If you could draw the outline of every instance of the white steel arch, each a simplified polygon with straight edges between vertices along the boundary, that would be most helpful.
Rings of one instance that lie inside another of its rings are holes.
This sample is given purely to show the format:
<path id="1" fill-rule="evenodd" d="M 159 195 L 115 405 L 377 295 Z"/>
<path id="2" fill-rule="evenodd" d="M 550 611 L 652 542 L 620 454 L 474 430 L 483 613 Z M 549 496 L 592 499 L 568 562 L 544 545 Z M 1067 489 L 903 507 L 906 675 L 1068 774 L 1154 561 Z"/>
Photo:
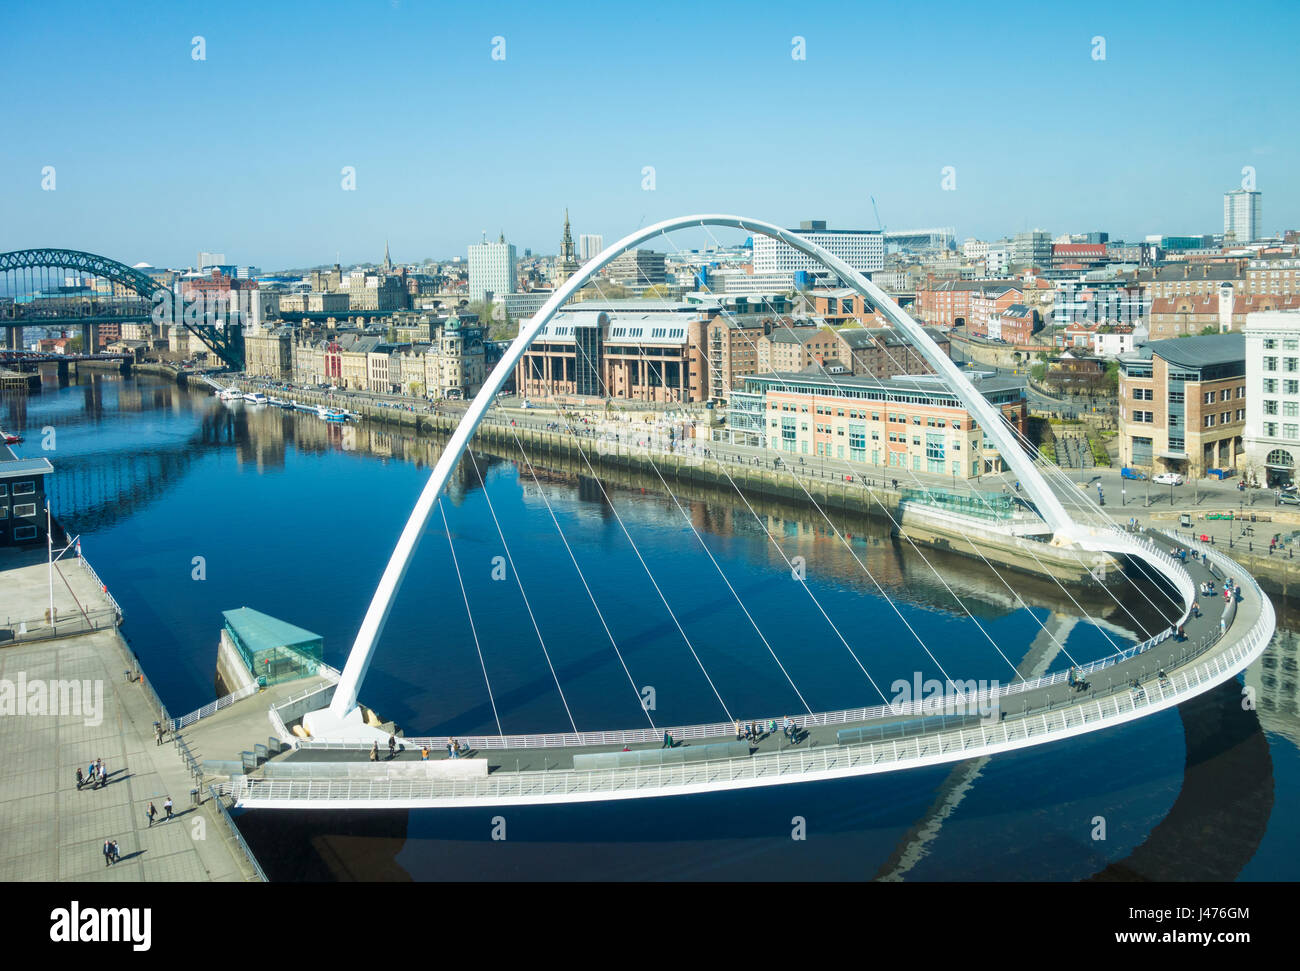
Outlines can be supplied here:
<path id="1" fill-rule="evenodd" d="M 563 284 L 520 331 L 467 410 L 437 462 L 395 546 L 359 630 L 328 709 L 306 714 L 303 724 L 313 736 L 329 735 L 342 728 L 345 718 L 355 724 L 359 691 L 396 595 L 440 493 L 498 392 L 530 344 L 570 297 L 620 254 L 665 233 L 701 225 L 731 228 L 772 237 L 819 261 L 870 301 L 911 340 L 935 372 L 947 380 L 1019 478 L 1058 543 L 1078 542 L 1093 549 L 1115 548 L 1114 536 L 1103 543 L 1087 540 L 1015 438 L 998 409 L 991 405 L 916 321 L 903 311 L 889 296 L 846 262 L 798 235 L 768 222 L 730 215 L 704 214 L 672 218 L 637 231 L 607 247 Z"/>

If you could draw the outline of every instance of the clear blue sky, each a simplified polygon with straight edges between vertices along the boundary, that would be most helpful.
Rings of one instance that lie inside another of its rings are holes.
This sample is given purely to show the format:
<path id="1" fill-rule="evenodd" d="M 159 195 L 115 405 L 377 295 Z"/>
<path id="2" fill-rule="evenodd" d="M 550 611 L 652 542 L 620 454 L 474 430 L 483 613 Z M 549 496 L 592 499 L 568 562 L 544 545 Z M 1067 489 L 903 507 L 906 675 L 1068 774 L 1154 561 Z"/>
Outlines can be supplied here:
<path id="1" fill-rule="evenodd" d="M 7 98 L 0 152 L 0 251 L 47 244 L 89 250 L 133 263 L 189 264 L 201 248 L 265 268 L 380 258 L 387 237 L 396 260 L 461 255 L 483 229 L 540 252 L 555 252 L 566 205 L 576 233 L 597 232 L 610 241 L 646 222 L 695 211 L 735 212 L 794 226 L 800 218 L 827 218 L 835 228 L 874 228 L 871 195 L 890 229 L 952 224 L 960 234 L 991 238 L 1036 226 L 1055 233 L 1101 229 L 1130 240 L 1152 232 L 1221 232 L 1223 191 L 1239 186 L 1242 166 L 1256 167 L 1266 231 L 1300 226 L 1295 48 L 1300 6 L 1296 2 L 1119 4 L 818 3 L 452 4 L 406 0 L 363 2 L 23 3 L 0 11 L 0 76 Z M 357 191 L 339 188 L 344 165 L 356 166 Z M 642 166 L 655 166 L 657 190 L 642 191 Z M 791 38 L 806 37 L 807 60 L 791 59 Z M 41 169 L 56 168 L 56 191 L 41 191 Z M 941 190 L 943 167 L 956 167 L 956 191 Z M 206 38 L 206 61 L 190 57 L 195 34 Z M 1106 37 L 1106 60 L 1092 59 L 1092 37 Z M 492 60 L 492 37 L 506 40 L 506 60 Z"/>

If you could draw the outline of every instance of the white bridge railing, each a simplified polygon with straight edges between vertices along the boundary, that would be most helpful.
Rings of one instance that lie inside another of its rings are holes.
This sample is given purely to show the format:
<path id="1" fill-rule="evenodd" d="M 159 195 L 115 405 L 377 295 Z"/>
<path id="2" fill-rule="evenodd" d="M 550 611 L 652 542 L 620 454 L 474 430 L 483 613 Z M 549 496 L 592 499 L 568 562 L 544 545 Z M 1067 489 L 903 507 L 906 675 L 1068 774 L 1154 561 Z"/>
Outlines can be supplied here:
<path id="1" fill-rule="evenodd" d="M 811 775 L 850 775 L 962 759 L 1041 743 L 1129 721 L 1151 711 L 1171 707 L 1232 676 L 1266 647 L 1276 627 L 1274 609 L 1253 579 L 1249 578 L 1250 597 L 1256 598 L 1260 613 L 1248 632 L 1211 658 L 1137 690 L 1128 690 L 1082 704 L 955 731 L 888 741 L 784 751 L 745 758 L 590 771 L 500 772 L 481 780 L 270 780 L 241 777 L 232 783 L 232 794 L 239 804 L 256 805 L 269 802 L 322 801 L 372 802 L 419 801 L 455 803 L 498 801 L 536 802 L 629 797 L 656 792 L 730 788 L 799 779 Z"/>

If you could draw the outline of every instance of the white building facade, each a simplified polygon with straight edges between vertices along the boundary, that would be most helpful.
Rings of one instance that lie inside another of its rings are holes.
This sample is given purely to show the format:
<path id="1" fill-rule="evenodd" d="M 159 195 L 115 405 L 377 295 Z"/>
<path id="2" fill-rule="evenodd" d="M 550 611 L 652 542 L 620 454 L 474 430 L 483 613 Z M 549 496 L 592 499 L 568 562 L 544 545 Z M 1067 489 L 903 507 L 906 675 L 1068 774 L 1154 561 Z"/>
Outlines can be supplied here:
<path id="1" fill-rule="evenodd" d="M 1007 242 L 989 243 L 984 257 L 985 261 L 986 275 L 991 278 L 1005 277 L 1010 271 L 1012 260 L 1012 245 Z"/>
<path id="2" fill-rule="evenodd" d="M 469 268 L 468 297 L 470 301 L 482 301 L 487 294 L 500 295 L 516 292 L 516 250 L 514 245 L 505 242 L 503 238 L 497 242 L 485 242 L 468 246 L 468 264 Z"/>
<path id="3" fill-rule="evenodd" d="M 579 234 L 579 259 L 585 263 L 604 249 L 603 236 L 599 234 Z"/>
<path id="4" fill-rule="evenodd" d="M 1224 193 L 1224 230 L 1225 244 L 1231 241 L 1237 243 L 1248 243 L 1261 238 L 1262 192 L 1243 189 L 1239 189 Z"/>
<path id="5" fill-rule="evenodd" d="M 825 221 L 808 221 L 792 232 L 825 249 L 860 272 L 869 273 L 883 269 L 885 253 L 884 236 L 880 231 L 847 230 L 828 230 Z M 755 234 L 753 245 L 753 271 L 755 275 L 772 274 L 792 274 L 799 271 L 824 272 L 825 268 L 820 262 L 771 237 Z"/>
<path id="6" fill-rule="evenodd" d="M 1243 436 L 1243 445 L 1247 463 L 1254 466 L 1261 485 L 1278 486 L 1295 481 L 1296 462 L 1300 460 L 1300 311 L 1267 311 L 1247 314 L 1244 331 L 1246 363 L 1246 423 Z"/>

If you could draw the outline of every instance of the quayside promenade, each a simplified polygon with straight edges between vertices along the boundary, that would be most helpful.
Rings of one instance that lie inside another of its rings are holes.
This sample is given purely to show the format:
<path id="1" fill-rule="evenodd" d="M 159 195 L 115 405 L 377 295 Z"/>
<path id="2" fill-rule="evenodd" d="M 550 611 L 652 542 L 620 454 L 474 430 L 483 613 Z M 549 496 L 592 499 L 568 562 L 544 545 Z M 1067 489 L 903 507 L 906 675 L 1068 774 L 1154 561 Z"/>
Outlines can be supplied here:
<path id="1" fill-rule="evenodd" d="M 98 579 L 71 551 L 56 566 L 54 576 L 55 624 L 47 622 L 50 576 L 45 550 L 0 552 L 0 692 L 12 691 L 0 717 L 0 881 L 248 881 L 262 878 L 213 800 L 192 806 L 193 780 L 178 749 L 168 741 L 158 745 L 153 728 L 164 712 L 117 627 L 121 613 Z M 104 788 L 76 787 L 76 771 L 101 758 L 109 775 Z M 102 850 L 105 839 L 117 840 L 121 861 L 107 867 Z M 161 822 L 167 796 L 173 800 L 175 819 Z M 152 800 L 160 818 L 150 826 L 145 812 Z"/>
<path id="2" fill-rule="evenodd" d="M 384 751 L 378 763 L 369 762 L 369 744 L 306 741 L 247 776 L 234 777 L 227 790 L 240 806 L 274 808 L 384 808 L 528 804 L 672 795 L 865 774 L 966 759 L 1058 740 L 1123 723 L 1175 705 L 1231 677 L 1264 649 L 1274 630 L 1274 609 L 1255 582 L 1217 551 L 1179 542 L 1166 535 L 1150 534 L 1165 555 L 1189 551 L 1185 567 L 1196 591 L 1202 582 L 1214 583 L 1215 595 L 1197 595 L 1197 611 L 1178 611 L 1171 602 L 1172 627 L 1134 649 L 1083 667 L 1084 691 L 1068 685 L 1065 673 L 1008 685 L 999 693 L 993 718 L 900 715 L 885 707 L 811 716 L 789 713 L 798 727 L 795 745 L 780 730 L 781 715 L 737 714 L 741 721 L 778 722 L 777 732 L 764 731 L 758 742 L 738 742 L 732 723 L 667 728 L 683 753 L 679 760 L 661 762 L 661 729 L 570 735 L 463 738 L 467 760 L 479 762 L 477 779 L 457 766 L 457 777 L 439 776 L 439 768 L 418 766 L 425 744 L 434 763 L 447 759 L 446 739 L 402 739 L 403 750 L 391 761 Z M 1221 594 L 1224 578 L 1231 576 L 1240 587 L 1230 605 Z M 691 761 L 691 748 L 703 757 Z"/>

